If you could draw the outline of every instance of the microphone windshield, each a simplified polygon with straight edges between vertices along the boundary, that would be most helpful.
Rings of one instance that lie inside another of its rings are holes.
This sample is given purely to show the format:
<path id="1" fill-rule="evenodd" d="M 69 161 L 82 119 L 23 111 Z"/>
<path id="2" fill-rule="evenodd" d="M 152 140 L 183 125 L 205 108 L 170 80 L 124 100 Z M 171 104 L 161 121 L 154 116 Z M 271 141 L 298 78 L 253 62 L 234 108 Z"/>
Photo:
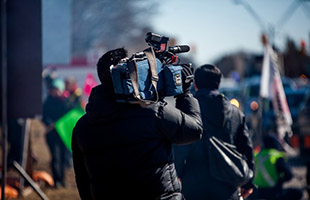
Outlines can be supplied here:
<path id="1" fill-rule="evenodd" d="M 168 50 L 169 51 L 173 53 L 182 53 L 190 51 L 190 47 L 187 45 L 179 45 L 177 46 L 169 47 Z"/>

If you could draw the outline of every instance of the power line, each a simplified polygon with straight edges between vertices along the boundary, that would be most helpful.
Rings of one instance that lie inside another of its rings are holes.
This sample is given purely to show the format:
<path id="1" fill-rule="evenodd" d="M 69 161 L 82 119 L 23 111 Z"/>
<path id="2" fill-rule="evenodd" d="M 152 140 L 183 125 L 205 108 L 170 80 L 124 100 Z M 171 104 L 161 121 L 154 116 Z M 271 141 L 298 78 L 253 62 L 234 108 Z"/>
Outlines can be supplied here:
<path id="1" fill-rule="evenodd" d="M 264 22 L 256 11 L 252 8 L 250 4 L 243 0 L 233 0 L 235 4 L 239 4 L 243 6 L 256 21 L 262 29 L 267 34 L 270 39 L 271 43 L 274 43 L 275 36 L 278 31 L 279 33 L 279 29 L 283 27 L 284 25 L 293 14 L 301 3 L 302 2 L 309 1 L 310 3 L 310 0 L 293 0 L 293 1 L 280 18 L 275 24 L 272 24 L 267 27 L 266 26 Z M 309 14 L 310 16 L 309 9 L 310 11 L 309 5 L 303 4 L 305 6 L 304 9 L 308 16 Z"/>
<path id="2" fill-rule="evenodd" d="M 304 12 L 308 17 L 310 21 L 310 0 L 300 0 L 298 1 L 300 5 L 301 3 L 302 5 L 302 7 Z M 309 1 L 309 4 L 306 2 Z"/>
<path id="3" fill-rule="evenodd" d="M 299 5 L 297 0 L 294 0 L 284 13 L 281 17 L 276 24 L 277 27 L 281 28 L 284 24 L 284 23 L 288 21 L 288 20 L 293 14 Z"/>
<path id="4" fill-rule="evenodd" d="M 245 8 L 261 27 L 261 28 L 265 30 L 266 29 L 265 24 L 261 18 L 253 8 L 252 8 L 250 4 L 244 1 L 240 0 L 232 0 L 236 3 L 234 4 L 239 4 L 244 6 Z"/>

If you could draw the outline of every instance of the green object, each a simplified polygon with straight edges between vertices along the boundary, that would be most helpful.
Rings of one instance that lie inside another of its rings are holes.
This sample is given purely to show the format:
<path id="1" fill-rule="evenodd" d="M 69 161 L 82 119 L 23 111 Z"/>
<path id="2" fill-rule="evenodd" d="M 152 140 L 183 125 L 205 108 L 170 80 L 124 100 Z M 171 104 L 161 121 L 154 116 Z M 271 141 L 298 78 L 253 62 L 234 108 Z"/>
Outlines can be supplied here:
<path id="1" fill-rule="evenodd" d="M 267 188 L 274 187 L 280 177 L 280 175 L 277 171 L 276 167 L 276 163 L 279 158 L 285 158 L 285 154 L 275 149 L 263 149 L 261 152 L 256 155 L 255 156 L 255 175 L 254 184 L 258 186 L 259 187 Z"/>
<path id="2" fill-rule="evenodd" d="M 65 145 L 70 151 L 71 153 L 71 142 L 73 129 L 75 126 L 78 120 L 83 116 L 85 112 L 84 111 L 81 107 L 78 107 L 74 108 L 68 112 L 55 123 L 55 127 L 60 137 L 64 143 Z"/>

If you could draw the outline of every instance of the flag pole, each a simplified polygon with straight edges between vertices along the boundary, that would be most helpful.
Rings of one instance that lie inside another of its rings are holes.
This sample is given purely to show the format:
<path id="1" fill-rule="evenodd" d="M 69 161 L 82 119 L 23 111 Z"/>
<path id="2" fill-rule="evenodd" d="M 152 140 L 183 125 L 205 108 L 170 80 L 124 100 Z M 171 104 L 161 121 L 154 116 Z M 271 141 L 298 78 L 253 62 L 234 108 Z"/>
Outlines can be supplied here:
<path id="1" fill-rule="evenodd" d="M 264 103 L 265 101 L 261 94 L 261 90 L 260 92 L 259 95 L 259 127 L 260 130 L 258 131 L 259 135 L 259 145 L 262 145 L 263 142 L 262 139 L 264 135 L 263 121 L 264 107 Z M 264 32 L 261 37 L 261 41 L 263 45 L 264 48 L 267 48 L 268 42 L 267 36 Z M 262 63 L 261 78 L 260 91 L 262 88 L 262 83 L 263 71 L 263 67 L 264 63 Z"/>
<path id="2" fill-rule="evenodd" d="M 279 67 L 279 57 L 268 43 L 267 38 L 263 33 L 262 40 L 265 50 L 264 54 L 264 58 L 262 68 L 262 73 L 260 89 L 260 97 L 272 100 L 273 111 L 275 115 L 275 121 L 271 123 L 275 123 L 276 134 L 278 138 L 281 143 L 284 150 L 290 155 L 296 155 L 296 153 L 287 143 L 284 138 L 291 135 L 291 130 L 292 120 L 291 115 L 287 101 L 281 78 Z M 264 101 L 262 101 L 262 107 L 264 107 Z M 261 109 L 264 110 L 264 108 Z"/>
<path id="3" fill-rule="evenodd" d="M 258 109 L 259 115 L 258 113 L 259 120 L 259 124 L 258 128 L 259 126 L 258 135 L 258 141 L 257 141 L 259 146 L 262 146 L 263 142 L 262 143 L 263 131 L 263 109 L 264 111 L 263 106 L 264 108 L 263 103 L 264 102 L 262 97 L 260 95 L 259 97 L 259 109 L 258 107 L 259 111 Z"/>

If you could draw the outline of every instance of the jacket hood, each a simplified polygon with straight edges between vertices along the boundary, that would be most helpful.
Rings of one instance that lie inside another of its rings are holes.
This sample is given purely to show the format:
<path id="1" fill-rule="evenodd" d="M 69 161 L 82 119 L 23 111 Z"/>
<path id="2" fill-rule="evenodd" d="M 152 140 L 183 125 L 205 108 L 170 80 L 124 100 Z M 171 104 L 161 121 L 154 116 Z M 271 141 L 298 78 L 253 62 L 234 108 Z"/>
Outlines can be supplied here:
<path id="1" fill-rule="evenodd" d="M 215 127 L 218 128 L 222 128 L 227 117 L 228 119 L 229 117 L 231 112 L 230 107 L 230 103 L 226 97 L 222 94 L 220 94 L 218 90 L 200 89 L 196 92 L 195 96 L 199 99 L 200 103 L 200 107 L 203 112 L 202 111 L 203 119 L 204 119 Z"/>
<path id="2" fill-rule="evenodd" d="M 111 121 L 117 117 L 122 109 L 122 104 L 116 102 L 114 95 L 113 89 L 112 89 L 101 84 L 93 88 L 90 95 L 88 103 L 86 106 L 86 114 L 92 122 L 102 122 Z"/>

